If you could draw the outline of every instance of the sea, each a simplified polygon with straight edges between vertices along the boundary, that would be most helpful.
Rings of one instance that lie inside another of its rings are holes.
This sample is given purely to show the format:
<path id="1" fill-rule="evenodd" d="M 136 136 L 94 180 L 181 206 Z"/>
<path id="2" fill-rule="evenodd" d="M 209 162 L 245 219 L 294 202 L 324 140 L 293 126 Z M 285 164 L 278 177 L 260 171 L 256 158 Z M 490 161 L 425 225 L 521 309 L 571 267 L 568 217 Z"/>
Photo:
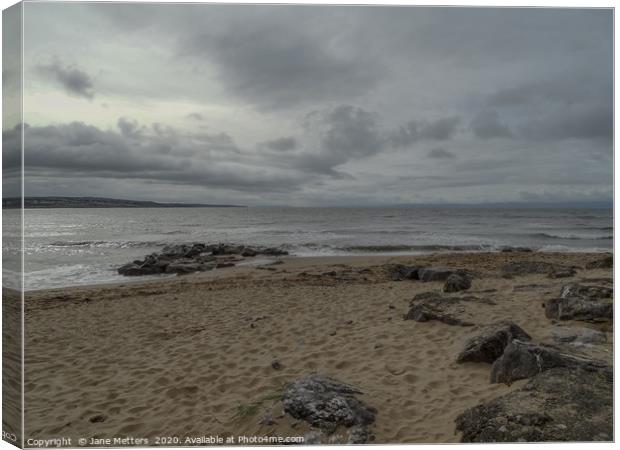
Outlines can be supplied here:
<path id="1" fill-rule="evenodd" d="M 25 211 L 25 290 L 31 290 L 78 285 L 132 281 L 117 274 L 116 269 L 123 264 L 160 250 L 167 244 L 200 242 L 241 244 L 280 247 L 296 256 L 364 255 L 415 255 L 435 252 L 498 251 L 505 246 L 524 246 L 537 250 L 557 252 L 610 252 L 613 248 L 613 214 L 611 209 L 525 209 L 477 208 L 338 208 L 249 207 L 243 208 L 129 208 L 29 209 Z"/>

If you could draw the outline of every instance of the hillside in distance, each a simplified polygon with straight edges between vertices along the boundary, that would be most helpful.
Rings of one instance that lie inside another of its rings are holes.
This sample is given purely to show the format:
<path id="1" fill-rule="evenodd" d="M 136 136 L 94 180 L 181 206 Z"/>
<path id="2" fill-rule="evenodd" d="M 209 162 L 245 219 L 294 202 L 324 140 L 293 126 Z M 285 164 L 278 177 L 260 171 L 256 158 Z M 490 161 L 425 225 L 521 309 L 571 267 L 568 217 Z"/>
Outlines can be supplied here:
<path id="1" fill-rule="evenodd" d="M 24 207 L 28 209 L 37 208 L 145 208 L 198 207 L 202 208 L 223 207 L 246 207 L 240 205 L 218 204 L 199 204 L 177 203 L 162 203 L 150 201 L 143 201 L 119 199 L 91 197 L 24 197 Z M 3 209 L 17 208 L 21 207 L 21 198 L 16 197 L 10 198 L 3 198 L 2 205 Z"/>

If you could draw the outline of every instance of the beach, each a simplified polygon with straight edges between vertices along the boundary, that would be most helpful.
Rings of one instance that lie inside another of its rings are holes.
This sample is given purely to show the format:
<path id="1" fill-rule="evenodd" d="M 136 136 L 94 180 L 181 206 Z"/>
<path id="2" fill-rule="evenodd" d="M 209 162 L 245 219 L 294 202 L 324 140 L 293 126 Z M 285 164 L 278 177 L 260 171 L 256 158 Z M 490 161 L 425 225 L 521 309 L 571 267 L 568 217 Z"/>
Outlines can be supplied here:
<path id="1" fill-rule="evenodd" d="M 466 341 L 488 324 L 507 319 L 522 327 L 536 342 L 556 345 L 553 332 L 560 327 L 590 328 L 605 334 L 603 343 L 566 347 L 573 353 L 612 364 L 613 325 L 610 321 L 594 322 L 548 319 L 543 304 L 557 297 L 565 284 L 580 282 L 612 287 L 612 268 L 585 269 L 588 263 L 602 259 L 602 253 L 488 252 L 463 252 L 408 256 L 278 257 L 279 264 L 231 267 L 153 281 L 95 285 L 26 292 L 25 343 L 25 439 L 88 439 L 87 445 L 114 445 L 104 439 L 133 438 L 122 445 L 136 445 L 136 439 L 147 439 L 150 445 L 204 445 L 209 439 L 245 436 L 307 436 L 311 425 L 282 412 L 282 391 L 289 382 L 317 373 L 345 382 L 364 392 L 357 397 L 376 412 L 370 428 L 373 443 L 428 443 L 459 442 L 462 436 L 455 428 L 455 419 L 467 409 L 523 387 L 527 380 L 490 384 L 490 364 L 483 362 L 455 362 Z M 468 320 L 473 326 L 455 326 L 435 320 L 404 320 L 414 296 L 427 292 L 442 293 L 444 281 L 394 280 L 389 271 L 394 264 L 461 269 L 473 274 L 471 288 L 453 296 L 473 296 L 477 301 L 463 301 L 459 316 Z M 577 268 L 575 274 L 555 279 L 541 273 L 507 276 L 501 268 L 513 262 L 542 262 Z"/>

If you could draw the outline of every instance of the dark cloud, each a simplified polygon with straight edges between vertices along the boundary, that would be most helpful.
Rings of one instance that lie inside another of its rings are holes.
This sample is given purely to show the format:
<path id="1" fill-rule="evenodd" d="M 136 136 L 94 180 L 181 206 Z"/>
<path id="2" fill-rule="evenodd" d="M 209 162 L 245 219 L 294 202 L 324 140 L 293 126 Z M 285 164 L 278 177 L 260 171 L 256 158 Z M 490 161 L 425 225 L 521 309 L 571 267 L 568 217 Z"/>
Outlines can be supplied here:
<path id="1" fill-rule="evenodd" d="M 534 139 L 549 140 L 580 139 L 587 140 L 591 139 L 611 142 L 613 137 L 613 110 L 612 105 L 578 105 L 547 112 L 530 119 L 523 125 L 521 132 L 525 137 Z"/>
<path id="2" fill-rule="evenodd" d="M 141 133 L 140 127 L 137 121 L 128 119 L 123 117 L 118 119 L 117 125 L 123 135 L 123 136 L 131 138 L 134 137 L 140 137 Z"/>
<path id="3" fill-rule="evenodd" d="M 183 134 L 157 124 L 149 128 L 141 127 L 128 119 L 119 120 L 120 133 L 109 130 L 104 130 L 78 122 L 63 125 L 27 128 L 25 134 L 25 163 L 28 176 L 73 178 L 88 177 L 116 179 L 132 179 L 150 181 L 161 185 L 170 184 L 190 185 L 211 188 L 225 188 L 238 191 L 250 191 L 256 189 L 268 191 L 296 190 L 305 178 L 299 174 L 270 172 L 267 167 L 257 168 L 231 157 L 230 147 L 234 145 L 231 138 L 224 133 L 212 135 L 205 134 L 193 135 Z M 16 138 L 16 131 L 5 132 L 5 142 L 13 142 Z M 176 144 L 162 147 L 162 141 Z M 8 161 L 10 166 L 14 166 L 16 161 Z M 143 129 L 141 133 L 133 132 L 138 128 Z"/>
<path id="4" fill-rule="evenodd" d="M 268 149 L 275 150 L 281 152 L 293 150 L 297 147 L 297 140 L 293 137 L 283 137 L 280 138 L 264 142 L 260 144 L 259 143 L 259 147 L 263 147 Z"/>
<path id="5" fill-rule="evenodd" d="M 471 123 L 471 128 L 476 137 L 483 139 L 500 138 L 504 138 L 511 137 L 513 134 L 509 127 L 502 122 L 497 111 L 491 110 L 484 111 L 475 116 Z"/>
<path id="6" fill-rule="evenodd" d="M 451 152 L 441 148 L 435 148 L 430 150 L 427 154 L 428 159 L 429 158 L 436 159 L 454 159 L 456 156 Z"/>
<path id="7" fill-rule="evenodd" d="M 431 140 L 442 141 L 452 139 L 458 130 L 458 125 L 460 121 L 459 117 L 453 116 L 430 121 L 426 120 L 416 121 L 411 121 L 401 126 L 396 130 L 392 132 L 389 138 L 393 146 L 398 147 L 406 147 L 420 140 Z"/>
<path id="8" fill-rule="evenodd" d="M 361 108 L 349 105 L 341 105 L 330 110 L 312 113 L 307 116 L 305 128 L 307 133 L 320 137 L 318 148 L 310 149 L 295 157 L 293 161 L 296 167 L 316 173 L 328 174 L 338 178 L 347 177 L 347 175 L 333 169 L 351 160 L 368 157 L 380 152 L 384 144 L 382 136 L 377 123 L 377 115 Z"/>
<path id="9" fill-rule="evenodd" d="M 613 10 L 542 8 L 463 8 L 263 5 L 59 4 L 39 2 L 28 7 L 25 66 L 38 124 L 57 124 L 34 127 L 27 132 L 27 155 L 39 177 L 37 186 L 46 187 L 46 178 L 73 180 L 76 196 L 90 177 L 106 179 L 104 192 L 118 192 L 118 186 L 147 185 L 161 194 L 190 192 L 198 197 L 208 190 L 227 189 L 224 201 L 252 196 L 258 202 L 302 203 L 306 200 L 346 204 L 347 199 L 382 198 L 386 203 L 424 191 L 424 200 L 515 200 L 521 192 L 602 192 L 612 183 L 613 131 Z M 97 100 L 91 115 L 83 115 L 88 102 L 82 102 L 73 118 L 65 107 L 62 117 L 37 94 L 51 87 L 50 79 L 59 91 Z M 59 121 L 83 120 L 87 118 L 99 128 L 80 123 L 58 125 Z M 160 123 L 144 125 L 128 117 L 147 117 Z M 7 155 L 7 167 L 19 163 L 18 153 Z M 43 55 L 56 55 L 60 58 L 42 67 Z M 212 131 L 212 126 L 235 130 L 233 135 Z M 6 67 L 10 80 L 21 65 Z M 109 120 L 113 108 L 122 119 Z M 14 136 L 5 136 L 8 142 L 18 142 Z M 65 64 L 79 60 L 79 68 Z"/>
<path id="10" fill-rule="evenodd" d="M 185 42 L 182 51 L 185 56 L 199 56 L 215 62 L 220 79 L 231 95 L 249 100 L 265 108 L 285 108 L 308 102 L 330 101 L 363 95 L 376 85 L 384 71 L 380 65 L 376 64 L 361 51 L 349 52 L 338 51 L 327 36 L 320 38 L 308 28 L 300 27 L 295 23 L 288 23 L 288 17 L 281 21 L 275 20 L 277 14 L 266 23 L 258 18 L 246 21 L 241 24 L 197 35 Z"/>
<path id="11" fill-rule="evenodd" d="M 50 78 L 61 86 L 67 94 L 74 96 L 81 97 L 91 100 L 94 98 L 94 86 L 90 75 L 74 66 L 65 65 L 58 59 L 54 59 L 50 64 L 41 64 L 36 67 L 39 73 Z"/>

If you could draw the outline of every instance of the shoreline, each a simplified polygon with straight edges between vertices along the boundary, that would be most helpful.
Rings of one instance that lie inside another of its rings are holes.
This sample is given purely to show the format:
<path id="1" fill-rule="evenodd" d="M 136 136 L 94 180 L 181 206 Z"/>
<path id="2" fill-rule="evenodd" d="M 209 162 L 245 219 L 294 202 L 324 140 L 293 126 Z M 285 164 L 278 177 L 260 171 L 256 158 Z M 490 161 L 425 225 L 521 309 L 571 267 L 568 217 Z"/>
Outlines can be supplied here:
<path id="1" fill-rule="evenodd" d="M 563 286 L 570 283 L 598 283 L 609 287 L 613 276 L 610 268 L 585 269 L 586 264 L 601 259 L 601 254 L 527 253 L 458 253 L 416 256 L 334 257 L 287 258 L 282 264 L 263 268 L 243 266 L 191 274 L 153 282 L 127 283 L 26 292 L 26 438 L 46 439 L 60 434 L 78 439 L 90 436 L 112 438 L 128 435 L 147 438 L 165 435 L 193 438 L 206 435 L 303 436 L 312 431 L 310 426 L 283 413 L 281 398 L 283 386 L 316 372 L 359 388 L 363 402 L 378 411 L 370 430 L 376 443 L 424 443 L 457 442 L 462 436 L 455 429 L 455 419 L 468 408 L 521 389 L 528 380 L 508 384 L 489 384 L 489 363 L 455 362 L 465 342 L 490 323 L 509 319 L 523 328 L 535 341 L 556 345 L 555 330 L 588 329 L 605 338 L 600 344 L 576 347 L 560 344 L 571 352 L 611 363 L 613 352 L 613 324 L 549 320 L 541 304 L 558 296 Z M 437 321 L 403 320 L 413 296 L 429 293 L 442 294 L 444 281 L 395 280 L 388 274 L 394 264 L 455 268 L 474 274 L 471 289 L 451 295 L 461 299 L 455 317 L 472 322 L 474 326 L 457 326 Z M 542 273 L 506 276 L 504 264 L 525 261 L 579 268 L 566 278 L 552 278 Z"/>
<path id="2" fill-rule="evenodd" d="M 587 249 L 583 251 L 572 250 L 568 251 L 542 251 L 534 250 L 526 252 L 505 252 L 501 250 L 484 250 L 446 251 L 418 253 L 369 253 L 334 255 L 315 255 L 309 256 L 287 255 L 275 258 L 267 258 L 259 256 L 254 259 L 249 258 L 231 268 L 216 269 L 213 273 L 221 274 L 226 271 L 237 268 L 253 268 L 269 266 L 272 262 L 281 260 L 287 262 L 295 260 L 310 262 L 316 260 L 322 263 L 327 263 L 331 260 L 336 261 L 356 260 L 356 259 L 380 261 L 393 258 L 399 259 L 408 258 L 443 257 L 472 254 L 485 255 L 502 254 L 523 255 L 578 255 L 589 256 L 609 254 L 613 256 L 613 251 L 602 250 L 597 252 Z M 38 292 L 52 290 L 112 286 L 124 284 L 147 283 L 162 283 L 189 275 L 162 274 L 160 275 L 149 275 L 133 277 L 125 277 L 121 280 L 112 280 L 89 284 L 70 284 L 63 286 L 47 287 L 27 289 L 23 292 Z M 263 264 L 255 262 L 261 259 L 265 260 Z"/>

